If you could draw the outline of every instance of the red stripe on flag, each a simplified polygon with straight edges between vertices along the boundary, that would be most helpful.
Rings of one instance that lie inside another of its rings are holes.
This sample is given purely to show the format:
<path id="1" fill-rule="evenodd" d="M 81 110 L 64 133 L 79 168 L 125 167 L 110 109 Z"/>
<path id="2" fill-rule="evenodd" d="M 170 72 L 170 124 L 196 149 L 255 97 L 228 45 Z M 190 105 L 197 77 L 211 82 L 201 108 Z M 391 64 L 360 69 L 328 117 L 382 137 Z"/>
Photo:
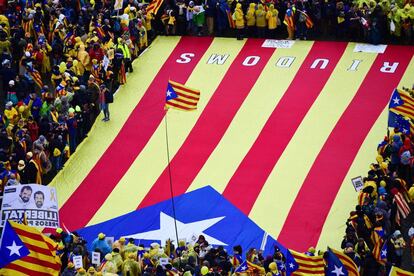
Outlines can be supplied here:
<path id="1" fill-rule="evenodd" d="M 27 275 L 34 276 L 47 276 L 54 275 L 51 273 L 41 272 L 34 270 L 29 269 L 25 267 L 12 263 L 10 263 L 4 268 L 8 269 L 18 271 Z"/>
<path id="2" fill-rule="evenodd" d="M 279 236 L 278 241 L 288 247 L 298 250 L 304 250 L 311 246 L 315 246 L 318 241 L 323 225 L 340 187 L 360 147 L 371 128 L 388 103 L 390 94 L 398 84 L 406 69 L 413 55 L 413 48 L 398 46 L 388 46 L 384 54 L 379 54 L 353 99 L 339 120 L 325 143 L 307 176 L 295 200 Z M 397 70 L 393 73 L 383 73 L 379 71 L 385 62 L 399 62 Z M 340 140 L 342 145 L 337 145 Z M 379 86 L 377 80 L 381 80 Z M 371 93 L 375 90 L 375 95 Z"/>
<path id="3" fill-rule="evenodd" d="M 136 158 L 145 146 L 165 115 L 164 107 L 165 103 L 165 92 L 166 86 L 170 77 L 179 82 L 185 83 L 198 63 L 201 58 L 212 43 L 212 38 L 206 37 L 199 38 L 191 37 L 182 37 L 177 45 L 148 88 L 145 94 L 132 112 L 125 124 L 117 136 L 94 167 L 73 194 L 60 209 L 60 217 L 69 229 L 77 229 L 85 226 L 101 206 Z M 195 54 L 190 63 L 176 63 L 182 53 L 193 53 Z M 88 202 L 88 209 L 83 205 L 82 202 Z M 93 200 L 90 200 L 90 194 L 93 190 Z M 134 140 L 129 138 L 134 136 Z"/>
<path id="4" fill-rule="evenodd" d="M 341 42 L 334 45 L 330 42 L 315 42 L 289 87 L 273 111 L 260 133 L 255 142 L 237 169 L 224 190 L 223 195 L 247 215 L 249 213 L 268 177 L 305 116 L 312 105 L 319 95 L 345 50 L 347 44 Z M 325 69 L 311 69 L 312 62 L 319 58 L 324 58 L 329 59 L 329 63 Z"/>
<path id="5" fill-rule="evenodd" d="M 171 162 L 171 166 L 174 168 L 173 173 L 175 195 L 183 194 L 186 191 L 217 145 L 220 141 L 235 115 L 260 75 L 265 66 L 275 50 L 270 48 L 261 48 L 263 41 L 262 39 L 249 39 L 231 65 L 196 124 Z M 166 167 L 139 206 L 140 207 L 148 206 L 166 199 L 170 198 L 168 171 Z M 242 65 L 243 61 L 250 56 L 256 56 L 260 48 L 260 61 L 254 66 L 246 66 Z"/>
<path id="6" fill-rule="evenodd" d="M 51 269 L 56 271 L 60 271 L 61 267 L 58 263 L 52 263 L 48 261 L 42 260 L 38 258 L 36 258 L 36 255 L 32 256 L 28 255 L 30 256 L 26 256 L 18 260 L 20 260 L 28 263 L 35 264 L 41 266 L 46 270 L 47 269 Z"/>
<path id="7" fill-rule="evenodd" d="M 185 110 L 190 111 L 196 110 L 198 108 L 194 107 L 190 108 L 182 105 L 170 102 L 166 103 L 167 108 L 169 106 L 174 107 L 176 108 Z"/>

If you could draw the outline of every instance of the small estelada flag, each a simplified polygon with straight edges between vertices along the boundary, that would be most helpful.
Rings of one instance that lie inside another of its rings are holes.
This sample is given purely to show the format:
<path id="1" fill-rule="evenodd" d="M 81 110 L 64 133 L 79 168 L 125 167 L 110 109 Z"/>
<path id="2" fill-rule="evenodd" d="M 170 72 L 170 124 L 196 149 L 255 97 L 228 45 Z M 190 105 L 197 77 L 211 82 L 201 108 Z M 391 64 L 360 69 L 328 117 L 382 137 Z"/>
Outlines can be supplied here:
<path id="1" fill-rule="evenodd" d="M 183 84 L 178 83 L 170 80 L 168 83 L 166 93 L 166 98 L 165 109 L 172 108 L 184 111 L 192 111 L 197 109 L 197 104 L 200 98 L 200 91 L 183 85 Z"/>

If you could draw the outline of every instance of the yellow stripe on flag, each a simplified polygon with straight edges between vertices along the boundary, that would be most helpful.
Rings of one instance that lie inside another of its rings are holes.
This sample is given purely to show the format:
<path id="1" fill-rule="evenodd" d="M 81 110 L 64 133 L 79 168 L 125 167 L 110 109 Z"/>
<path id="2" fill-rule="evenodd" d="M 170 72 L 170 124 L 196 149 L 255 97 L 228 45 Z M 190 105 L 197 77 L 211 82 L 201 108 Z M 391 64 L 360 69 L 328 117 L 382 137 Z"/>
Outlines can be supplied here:
<path id="1" fill-rule="evenodd" d="M 390 271 L 389 276 L 414 276 L 414 273 L 412 273 L 408 271 L 402 269 L 394 266 L 393 265 Z"/>
<path id="2" fill-rule="evenodd" d="M 369 164 L 375 161 L 376 155 L 376 147 L 386 134 L 388 117 L 388 107 L 386 107 L 369 132 L 354 160 L 345 178 L 333 204 L 323 227 L 318 244 L 318 248 L 325 248 L 326 246 L 338 244 L 338 239 L 344 235 L 346 226 L 345 223 L 349 216 L 349 212 L 354 208 L 349 203 L 357 203 L 357 194 L 352 186 L 351 179 L 358 176 L 366 176 Z M 411 85 L 414 78 L 414 57 L 410 62 L 398 86 L 399 87 Z M 390 91 L 390 97 L 391 95 L 393 91 Z"/>
<path id="3" fill-rule="evenodd" d="M 157 179 L 167 165 L 165 142 L 165 126 L 163 121 L 157 129 L 146 146 L 108 197 L 106 201 L 91 220 L 89 225 L 101 222 L 134 210 L 145 196 Z M 169 145 L 171 160 L 181 146 L 196 122 L 233 61 L 244 45 L 245 41 L 230 40 L 223 38 L 215 38 L 209 48 L 195 68 L 186 84 L 192 87 L 197 87 L 203 94 L 202 99 L 198 104 L 198 110 L 190 113 L 176 112 L 169 112 L 168 117 Z M 206 64 L 210 56 L 217 53 L 230 54 L 224 65 L 210 64 Z M 136 183 L 139 178 L 139 184 L 135 185 L 131 185 L 131 183 Z M 206 81 L 206 72 L 208 72 L 208 81 Z"/>
<path id="4" fill-rule="evenodd" d="M 189 188 L 189 191 L 197 189 L 206 185 L 207 183 L 219 192 L 223 191 L 237 168 L 253 144 L 268 118 L 290 84 L 313 44 L 313 42 L 308 42 L 295 43 L 291 49 L 277 49 L 269 60 L 255 84 L 232 121 L 225 134 Z M 295 56 L 293 64 L 288 68 L 282 68 L 274 66 L 280 58 Z M 268 82 L 277 76 L 284 76 L 277 79 L 277 85 L 273 85 Z"/>
<path id="5" fill-rule="evenodd" d="M 371 66 L 376 58 L 376 54 L 354 53 L 355 44 L 350 42 L 325 86 L 296 131 L 267 180 L 250 213 L 249 216 L 273 237 L 277 237 L 284 223 L 299 190 L 323 145 L 337 122 L 348 105 L 351 101 Z M 357 71 L 349 71 L 348 69 L 355 59 L 364 60 L 360 64 Z M 268 210 L 279 210 L 270 216 L 268 214 Z M 334 103 L 335 108 L 331 108 Z M 279 192 L 274 193 L 275 189 Z"/>
<path id="6" fill-rule="evenodd" d="M 47 268 L 43 266 L 27 262 L 19 260 L 17 260 L 12 263 L 33 271 L 38 272 L 48 273 L 52 275 L 59 275 L 59 272 L 54 272 L 54 270 L 50 268 Z"/>
<path id="7" fill-rule="evenodd" d="M 65 169 L 59 172 L 50 185 L 57 188 L 59 206 L 63 206 L 66 201 L 78 187 L 107 149 L 117 135 L 132 111 L 145 93 L 147 88 L 152 83 L 153 79 L 165 62 L 181 38 L 172 36 L 170 37 L 158 37 L 151 45 L 152 50 L 146 52 L 134 61 L 134 66 L 145 68 L 145 73 L 129 75 L 127 83 L 121 87 L 119 92 L 123 97 L 117 97 L 113 104 L 111 104 L 111 109 L 117 110 L 117 116 L 112 117 L 110 127 L 98 118 L 87 138 L 77 147 L 77 151 L 71 157 L 65 165 Z"/>

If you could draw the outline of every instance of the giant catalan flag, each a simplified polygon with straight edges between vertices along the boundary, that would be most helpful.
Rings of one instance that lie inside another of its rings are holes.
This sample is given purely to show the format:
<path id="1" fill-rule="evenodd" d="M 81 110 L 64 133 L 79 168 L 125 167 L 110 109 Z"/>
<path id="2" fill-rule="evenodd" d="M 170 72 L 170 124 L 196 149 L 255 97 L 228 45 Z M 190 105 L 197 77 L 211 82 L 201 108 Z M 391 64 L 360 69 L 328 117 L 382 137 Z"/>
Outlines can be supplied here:
<path id="1" fill-rule="evenodd" d="M 165 126 L 162 121 L 165 115 L 166 85 L 169 80 L 203 91 L 196 110 L 191 112 L 172 112 L 168 114 L 171 177 L 175 196 L 210 185 L 283 245 L 299 251 L 306 251 L 309 246 L 320 247 L 337 245 L 345 230 L 345 223 L 358 198 L 350 180 L 357 176 L 365 176 L 370 163 L 375 162 L 375 149 L 386 133 L 389 98 L 395 87 L 410 86 L 414 77 L 413 47 L 390 45 L 385 47 L 383 53 L 355 52 L 356 43 L 299 41 L 274 43 L 282 48 L 263 47 L 264 39 L 249 39 L 238 41 L 234 39 L 203 37 L 161 37 L 156 39 L 149 49 L 134 62 L 135 68 L 145 70 L 145 74 L 130 75 L 111 106 L 114 114 L 109 123 L 97 121 L 91 132 L 51 184 L 57 188 L 61 220 L 71 231 L 107 220 L 170 198 L 169 177 L 165 143 Z"/>
<path id="2" fill-rule="evenodd" d="M 60 258 L 56 254 L 57 244 L 48 237 L 42 234 L 36 229 L 32 227 L 11 221 L 7 221 L 4 230 L 0 247 L 0 275 L 10 276 L 17 275 L 59 275 L 61 265 Z"/>

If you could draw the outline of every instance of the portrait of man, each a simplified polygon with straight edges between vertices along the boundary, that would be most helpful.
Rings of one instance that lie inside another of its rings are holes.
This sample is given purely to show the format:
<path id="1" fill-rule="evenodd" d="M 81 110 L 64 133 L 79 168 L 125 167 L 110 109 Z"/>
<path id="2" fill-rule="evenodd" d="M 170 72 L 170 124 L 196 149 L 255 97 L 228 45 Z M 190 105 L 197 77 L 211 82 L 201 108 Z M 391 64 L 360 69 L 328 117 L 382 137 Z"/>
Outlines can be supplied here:
<path id="1" fill-rule="evenodd" d="M 43 192 L 42 191 L 38 191 L 34 193 L 34 201 L 37 208 L 42 208 L 43 206 L 45 197 Z"/>
<path id="2" fill-rule="evenodd" d="M 32 188 L 29 186 L 23 186 L 20 192 L 18 202 L 19 200 L 20 206 L 20 208 L 24 208 L 25 209 L 28 207 L 32 193 Z"/>

